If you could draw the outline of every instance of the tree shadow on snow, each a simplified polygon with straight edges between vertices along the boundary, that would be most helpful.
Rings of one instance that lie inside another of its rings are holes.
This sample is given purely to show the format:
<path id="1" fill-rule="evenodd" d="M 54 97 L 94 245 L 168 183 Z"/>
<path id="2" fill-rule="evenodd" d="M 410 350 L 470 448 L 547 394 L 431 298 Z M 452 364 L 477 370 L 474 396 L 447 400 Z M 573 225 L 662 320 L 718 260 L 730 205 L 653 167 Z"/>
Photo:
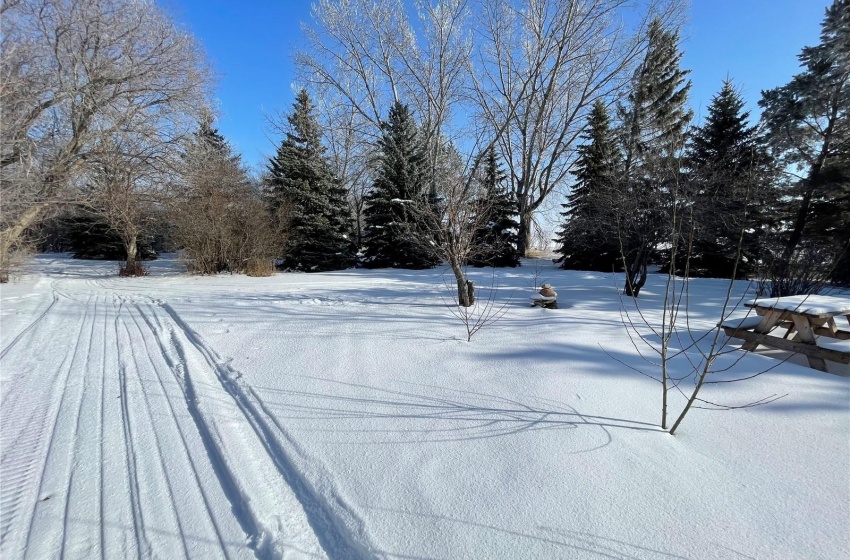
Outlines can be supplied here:
<path id="1" fill-rule="evenodd" d="M 541 430 L 564 430 L 589 429 L 594 431 L 579 437 L 571 452 L 576 453 L 592 451 L 606 446 L 612 441 L 611 428 L 644 431 L 660 431 L 654 424 L 625 419 L 585 414 L 571 406 L 553 401 L 529 397 L 513 398 L 429 385 L 409 384 L 413 390 L 395 390 L 368 385 L 300 375 L 309 381 L 322 383 L 321 390 L 285 390 L 256 386 L 256 394 L 274 398 L 264 402 L 279 420 L 328 421 L 328 427 L 316 426 L 309 431 L 333 434 L 340 444 L 415 444 L 466 441 L 511 436 Z M 328 387 L 337 387 L 338 391 L 330 391 Z"/>

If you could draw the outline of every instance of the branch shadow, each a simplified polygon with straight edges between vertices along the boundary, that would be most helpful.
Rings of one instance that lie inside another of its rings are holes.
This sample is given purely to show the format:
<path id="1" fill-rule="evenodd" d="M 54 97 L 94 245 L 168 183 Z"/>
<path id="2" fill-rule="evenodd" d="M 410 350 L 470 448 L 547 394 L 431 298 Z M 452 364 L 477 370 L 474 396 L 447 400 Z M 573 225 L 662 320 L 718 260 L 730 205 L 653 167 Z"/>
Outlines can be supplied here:
<path id="1" fill-rule="evenodd" d="M 612 440 L 611 429 L 661 432 L 654 424 L 619 418 L 585 414 L 571 406 L 553 401 L 526 397 L 520 399 L 430 385 L 406 383 L 413 390 L 397 390 L 359 383 L 354 383 L 318 377 L 297 375 L 312 382 L 321 382 L 324 389 L 315 391 L 255 386 L 257 396 L 265 396 L 265 404 L 278 420 L 324 421 L 332 423 L 326 427 L 312 427 L 311 431 L 332 434 L 337 437 L 354 436 L 353 441 L 335 440 L 337 444 L 418 444 L 466 441 L 506 437 L 539 430 L 562 430 L 591 429 L 599 431 L 588 435 L 573 452 L 588 452 L 607 446 Z M 353 427 L 351 420 L 362 421 Z M 338 391 L 327 390 L 335 386 Z"/>

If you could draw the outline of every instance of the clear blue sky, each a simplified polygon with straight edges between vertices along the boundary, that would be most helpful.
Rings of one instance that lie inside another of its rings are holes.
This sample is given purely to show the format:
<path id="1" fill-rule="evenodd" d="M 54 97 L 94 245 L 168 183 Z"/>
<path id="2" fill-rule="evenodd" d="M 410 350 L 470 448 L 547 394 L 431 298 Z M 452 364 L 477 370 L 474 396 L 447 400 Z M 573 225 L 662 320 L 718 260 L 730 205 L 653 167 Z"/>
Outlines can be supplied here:
<path id="1" fill-rule="evenodd" d="M 266 156 L 274 152 L 279 139 L 269 132 L 265 114 L 289 110 L 294 98 L 293 85 L 295 78 L 291 52 L 304 41 L 299 23 L 310 18 L 310 0 L 158 0 L 174 17 L 200 40 L 219 77 L 215 93 L 221 115 L 218 125 L 220 131 L 243 156 L 245 162 L 254 167 L 263 166 Z M 688 22 L 683 30 L 684 67 L 690 69 L 693 83 L 691 102 L 697 115 L 702 115 L 713 94 L 717 92 L 728 74 L 741 89 L 754 116 L 758 114 L 757 101 L 761 90 L 783 85 L 798 71 L 797 56 L 803 46 L 817 44 L 823 12 L 832 0 L 692 0 L 688 15 Z"/>

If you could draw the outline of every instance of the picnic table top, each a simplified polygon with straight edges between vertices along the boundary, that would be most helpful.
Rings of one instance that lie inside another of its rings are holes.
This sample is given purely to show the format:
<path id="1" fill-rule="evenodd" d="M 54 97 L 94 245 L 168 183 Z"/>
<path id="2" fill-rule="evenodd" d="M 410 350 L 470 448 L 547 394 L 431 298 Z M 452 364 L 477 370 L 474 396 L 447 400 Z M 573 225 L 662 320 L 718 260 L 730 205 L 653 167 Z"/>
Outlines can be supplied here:
<path id="1" fill-rule="evenodd" d="M 850 314 L 850 297 L 815 295 L 798 295 L 775 298 L 766 298 L 751 300 L 744 303 L 748 307 L 754 307 L 780 310 L 800 314 L 818 316 L 829 316 Z"/>

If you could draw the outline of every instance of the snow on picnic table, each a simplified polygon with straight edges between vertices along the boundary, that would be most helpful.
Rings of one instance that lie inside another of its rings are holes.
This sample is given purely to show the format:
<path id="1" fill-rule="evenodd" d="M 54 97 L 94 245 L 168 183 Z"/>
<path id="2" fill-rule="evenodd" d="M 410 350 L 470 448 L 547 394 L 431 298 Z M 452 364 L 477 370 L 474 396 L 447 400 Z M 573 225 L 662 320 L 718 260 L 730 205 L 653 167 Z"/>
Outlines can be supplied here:
<path id="1" fill-rule="evenodd" d="M 825 295 L 797 295 L 774 298 L 760 298 L 747 301 L 747 306 L 755 306 L 796 312 L 809 315 L 850 314 L 850 297 L 845 297 Z"/>
<path id="2" fill-rule="evenodd" d="M 763 357 L 732 352 L 723 362 L 737 378 L 777 366 L 748 382 L 708 386 L 705 399 L 736 405 L 787 392 L 771 405 L 728 412 L 692 411 L 675 438 L 659 431 L 660 388 L 629 367 L 646 368 L 624 327 L 616 288 L 623 280 L 606 274 L 562 271 L 543 260 L 498 272 L 497 302 L 507 304 L 507 315 L 466 342 L 466 331 L 447 307 L 453 288 L 440 271 L 347 271 L 317 274 L 279 274 L 269 278 L 184 276 L 164 261 L 153 263 L 150 278 L 114 279 L 115 264 L 84 263 L 46 254 L 36 259 L 30 275 L 0 288 L 0 555 L 4 558 L 659 558 L 845 558 L 850 556 L 850 421 L 848 379 Z M 691 283 L 691 328 L 697 335 L 716 328 L 726 282 L 694 279 Z M 528 307 L 535 269 L 559 290 L 559 311 Z M 646 318 L 658 318 L 663 278 L 651 277 L 639 301 Z M 478 287 L 491 284 L 490 272 L 472 273 Z M 680 410 L 684 397 L 673 392 L 672 410 Z"/>

